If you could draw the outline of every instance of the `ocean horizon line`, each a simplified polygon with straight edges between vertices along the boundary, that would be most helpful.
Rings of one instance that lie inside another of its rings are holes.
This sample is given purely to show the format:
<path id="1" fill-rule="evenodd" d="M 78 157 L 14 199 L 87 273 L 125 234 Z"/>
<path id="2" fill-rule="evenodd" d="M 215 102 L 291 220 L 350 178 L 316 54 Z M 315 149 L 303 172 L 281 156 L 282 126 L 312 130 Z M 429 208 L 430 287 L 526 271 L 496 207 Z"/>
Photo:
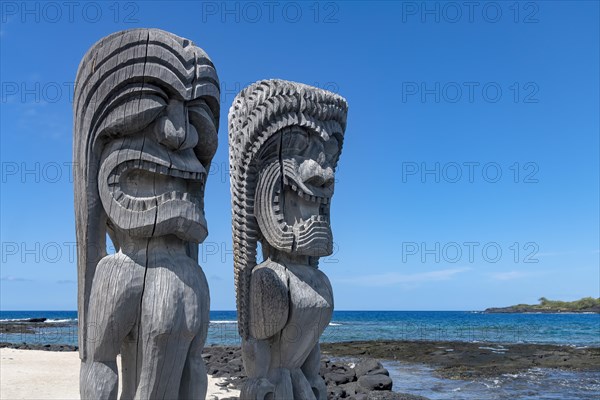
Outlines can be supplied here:
<path id="1" fill-rule="evenodd" d="M 446 309 L 434 310 L 430 309 L 426 310 L 388 310 L 368 310 L 346 309 L 334 309 L 334 311 L 347 312 L 477 312 L 486 310 L 484 309 L 475 309 L 453 310 L 444 310 Z M 53 309 L 40 310 L 28 309 L 1 309 L 0 312 L 66 312 L 77 312 L 77 310 Z M 236 312 L 236 310 L 216 310 L 211 309 L 210 312 Z"/>

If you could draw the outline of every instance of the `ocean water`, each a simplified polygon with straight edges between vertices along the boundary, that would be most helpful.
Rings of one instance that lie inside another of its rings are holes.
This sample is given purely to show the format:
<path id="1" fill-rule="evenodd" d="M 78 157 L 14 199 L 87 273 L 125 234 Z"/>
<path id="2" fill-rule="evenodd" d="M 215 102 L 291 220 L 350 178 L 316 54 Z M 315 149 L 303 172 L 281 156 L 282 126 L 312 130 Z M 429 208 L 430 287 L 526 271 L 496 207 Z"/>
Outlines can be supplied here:
<path id="1" fill-rule="evenodd" d="M 479 312 L 413 311 L 335 311 L 331 322 L 321 338 L 322 342 L 336 342 L 356 340 L 439 340 L 493 343 L 529 343 L 600 347 L 600 314 L 487 314 Z M 40 329 L 34 334 L 0 334 L 0 341 L 15 343 L 51 343 L 77 345 L 77 313 L 73 311 L 0 311 L 0 321 L 14 321 L 32 318 L 48 318 L 47 322 L 58 325 Z M 211 311 L 207 344 L 224 345 L 240 344 L 237 328 L 237 317 L 235 311 Z"/>
<path id="2" fill-rule="evenodd" d="M 433 368 L 424 365 L 395 362 L 382 362 L 389 371 L 396 391 L 424 396 L 432 400 L 447 400 L 451 399 L 464 400 L 496 400 L 519 399 L 536 400 L 540 399 L 549 400 L 570 400 L 574 399 L 597 400 L 600 396 L 600 372 L 576 372 L 553 369 L 533 368 L 516 374 L 504 374 L 498 377 L 466 380 L 454 380 L 441 378 L 435 374 Z"/>
<path id="3" fill-rule="evenodd" d="M 347 311 L 335 311 L 330 324 L 320 339 L 325 342 L 335 342 L 355 340 L 441 340 L 489 343 L 530 343 L 568 345 L 578 347 L 600 347 L 600 314 L 486 314 L 478 312 Z M 396 391 L 422 395 L 432 399 L 462 399 L 466 400 L 495 399 L 600 399 L 600 372 L 577 372 L 535 368 L 516 374 L 506 374 L 499 377 L 470 380 L 449 380 L 437 376 L 431 367 L 419 364 L 387 361 L 383 363 L 390 372 Z M 77 313 L 73 311 L 0 311 L 0 322 L 37 318 L 48 318 L 50 325 L 40 329 L 34 334 L 0 334 L 0 342 L 49 344 L 77 344 Z M 240 343 L 235 311 L 211 311 L 207 345 L 235 345 Z"/>

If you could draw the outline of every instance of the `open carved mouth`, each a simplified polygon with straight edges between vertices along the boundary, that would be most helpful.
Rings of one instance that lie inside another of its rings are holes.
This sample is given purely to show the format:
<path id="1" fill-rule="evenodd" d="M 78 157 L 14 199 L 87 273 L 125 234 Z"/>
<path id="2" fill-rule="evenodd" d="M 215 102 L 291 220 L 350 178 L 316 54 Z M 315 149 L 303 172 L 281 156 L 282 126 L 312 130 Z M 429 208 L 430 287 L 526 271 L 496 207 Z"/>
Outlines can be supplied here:
<path id="1" fill-rule="evenodd" d="M 108 178 L 108 185 L 113 194 L 113 198 L 125 208 L 137 211 L 143 211 L 155 207 L 173 200 L 181 200 L 193 203 L 203 209 L 203 196 L 206 178 L 206 173 L 189 171 L 164 166 L 150 161 L 137 159 L 123 162 L 117 165 L 111 172 Z"/>
<path id="2" fill-rule="evenodd" d="M 314 180 L 308 174 L 300 175 L 290 162 L 281 176 L 279 163 L 273 162 L 258 179 L 254 207 L 256 217 L 262 234 L 267 242 L 276 249 L 287 252 L 295 252 L 300 255 L 319 256 L 331 254 L 332 246 L 332 237 L 330 225 L 330 204 L 333 193 L 333 179 L 322 180 L 313 185 Z"/>
<path id="3" fill-rule="evenodd" d="M 290 225 L 308 226 L 312 222 L 328 222 L 329 218 L 329 207 L 331 196 L 333 191 L 331 187 L 315 187 L 311 185 L 302 184 L 291 178 L 286 176 L 284 180 L 283 206 L 285 210 L 285 222 Z"/>

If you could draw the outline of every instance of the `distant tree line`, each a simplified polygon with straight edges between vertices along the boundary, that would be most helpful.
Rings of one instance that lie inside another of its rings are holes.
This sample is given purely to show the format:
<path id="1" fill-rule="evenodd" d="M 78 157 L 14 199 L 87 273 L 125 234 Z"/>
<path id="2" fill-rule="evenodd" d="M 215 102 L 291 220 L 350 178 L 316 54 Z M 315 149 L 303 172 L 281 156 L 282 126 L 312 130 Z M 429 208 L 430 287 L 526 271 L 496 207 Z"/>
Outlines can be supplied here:
<path id="1" fill-rule="evenodd" d="M 538 299 L 540 305 L 526 306 L 529 307 L 544 309 L 555 309 L 567 311 L 578 311 L 600 307 L 600 298 L 586 297 L 579 300 L 569 302 L 554 300 L 550 300 L 544 297 Z"/>

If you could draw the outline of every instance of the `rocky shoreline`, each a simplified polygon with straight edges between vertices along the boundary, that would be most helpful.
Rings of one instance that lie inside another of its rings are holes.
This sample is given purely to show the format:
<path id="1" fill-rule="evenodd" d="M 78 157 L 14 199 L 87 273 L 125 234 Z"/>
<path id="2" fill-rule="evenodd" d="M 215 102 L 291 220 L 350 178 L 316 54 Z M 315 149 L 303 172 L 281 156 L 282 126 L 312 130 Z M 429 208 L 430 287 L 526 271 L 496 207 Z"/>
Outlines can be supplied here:
<path id="1" fill-rule="evenodd" d="M 578 371 L 593 371 L 600 372 L 600 347 L 586 347 L 582 348 L 567 346 L 535 344 L 512 344 L 430 341 L 356 341 L 354 342 L 332 343 L 322 344 L 322 352 L 327 355 L 354 357 L 370 357 L 382 360 L 390 360 L 431 365 L 441 377 L 452 379 L 468 379 L 482 377 L 494 377 L 504 374 L 513 374 L 532 368 L 553 368 Z"/>
<path id="2" fill-rule="evenodd" d="M 395 392 L 392 391 L 393 383 L 388 372 L 379 361 L 371 358 L 361 358 L 356 363 L 339 360 L 332 360 L 328 355 L 322 355 L 320 375 L 326 380 L 328 392 L 328 399 L 371 400 L 428 400 L 425 397 Z M 218 378 L 223 378 L 222 387 L 240 390 L 246 378 L 244 372 L 241 350 L 239 346 L 209 346 L 204 349 L 203 357 L 206 363 L 207 373 Z M 44 345 L 23 343 L 17 344 L 4 342 L 0 342 L 0 348 L 8 348 L 22 350 L 67 351 L 78 351 L 78 346 L 48 344 Z M 233 397 L 225 400 L 232 400 L 237 398 Z"/>
<path id="3" fill-rule="evenodd" d="M 525 307 L 521 306 L 510 306 L 506 307 L 496 307 L 488 308 L 483 311 L 485 313 L 508 313 L 531 314 L 596 314 L 600 313 L 600 308 L 599 306 L 577 310 L 564 309 L 554 308 L 540 308 L 536 306 Z"/>
<path id="4" fill-rule="evenodd" d="M 581 348 L 566 346 L 531 344 L 505 344 L 433 341 L 356 341 L 356 342 L 322 343 L 321 374 L 327 383 L 329 399 L 383 400 L 410 400 L 425 399 L 424 397 L 393 392 L 393 382 L 389 377 L 389 373 L 379 361 L 387 360 L 429 365 L 442 377 L 452 379 L 472 379 L 512 374 L 532 368 L 555 368 L 567 370 L 600 372 L 600 347 Z M 224 379 L 223 386 L 239 389 L 245 379 L 240 347 L 236 346 L 207 346 L 203 355 L 210 375 Z M 0 343 L 0 348 L 5 347 L 27 350 L 72 351 L 78 350 L 76 346 L 49 344 L 45 345 Z"/>
<path id="5" fill-rule="evenodd" d="M 427 400 L 425 397 L 396 392 L 392 392 L 393 384 L 388 372 L 379 361 L 371 358 L 362 358 L 355 363 L 335 359 L 323 354 L 321 361 L 320 374 L 326 382 L 328 391 L 328 399 L 333 400 L 341 399 L 366 400 Z M 207 373 L 215 377 L 224 378 L 224 384 L 231 388 L 240 389 L 246 378 L 244 373 L 240 347 L 230 346 L 210 346 L 205 348 L 203 356 L 207 366 Z"/>
<path id="6" fill-rule="evenodd" d="M 544 297 L 538 298 L 539 304 L 519 304 L 506 307 L 497 307 L 487 308 L 483 313 L 521 313 L 528 314 L 532 313 L 539 314 L 558 314 L 562 313 L 571 314 L 593 314 L 600 313 L 600 298 L 588 297 L 573 301 L 550 300 Z"/>
<path id="7" fill-rule="evenodd" d="M 11 334 L 35 334 L 39 329 L 50 328 L 56 328 L 72 326 L 74 324 L 63 322 L 47 322 L 47 318 L 31 318 L 17 321 L 0 322 L 0 333 Z"/>
<path id="8" fill-rule="evenodd" d="M 21 350 L 32 350 L 55 351 L 61 352 L 66 351 L 78 351 L 78 347 L 70 345 L 62 344 L 33 344 L 22 342 L 24 343 L 16 343 L 0 342 L 0 348 L 7 348 Z"/>

